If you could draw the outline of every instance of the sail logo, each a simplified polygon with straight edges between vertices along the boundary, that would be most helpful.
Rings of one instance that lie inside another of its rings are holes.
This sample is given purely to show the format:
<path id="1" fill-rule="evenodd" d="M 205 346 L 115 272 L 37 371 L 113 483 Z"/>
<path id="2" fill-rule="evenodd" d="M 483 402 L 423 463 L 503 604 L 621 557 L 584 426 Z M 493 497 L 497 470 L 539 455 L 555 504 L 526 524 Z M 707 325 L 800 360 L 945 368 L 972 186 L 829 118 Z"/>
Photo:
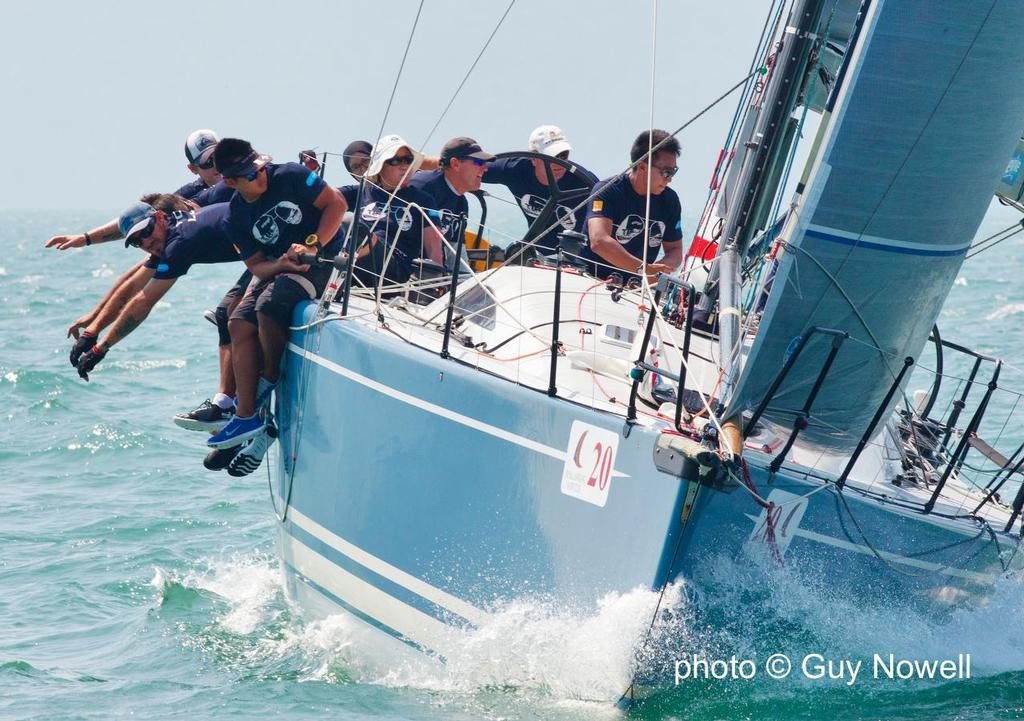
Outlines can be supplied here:
<path id="1" fill-rule="evenodd" d="M 574 421 L 571 428 L 561 483 L 561 493 L 600 507 L 605 507 L 608 498 L 619 438 L 617 433 L 579 421 Z"/>
<path id="2" fill-rule="evenodd" d="M 1024 154 L 1020 151 L 1016 151 L 1009 161 L 1007 166 L 1001 179 L 1004 184 L 1011 185 L 1016 184 L 1021 172 L 1022 167 L 1024 167 Z"/>
<path id="3" fill-rule="evenodd" d="M 253 237 L 259 242 L 265 245 L 273 245 L 280 239 L 281 235 L 280 221 L 288 225 L 298 225 L 302 220 L 302 212 L 298 205 L 290 201 L 280 201 L 273 207 L 261 215 L 254 224 L 252 230 Z"/>
<path id="4" fill-rule="evenodd" d="M 806 497 L 775 489 L 766 498 L 771 507 L 763 509 L 760 515 L 755 521 L 755 527 L 748 540 L 749 544 L 762 544 L 775 547 L 768 550 L 774 555 L 777 551 L 778 559 L 783 558 L 793 538 L 797 535 L 808 501 Z"/>
<path id="5" fill-rule="evenodd" d="M 636 214 L 630 214 L 623 220 L 615 230 L 615 238 L 620 244 L 625 245 L 644 232 L 644 218 Z M 651 221 L 648 242 L 648 246 L 654 248 L 660 246 L 665 232 L 665 223 L 661 221 Z"/>

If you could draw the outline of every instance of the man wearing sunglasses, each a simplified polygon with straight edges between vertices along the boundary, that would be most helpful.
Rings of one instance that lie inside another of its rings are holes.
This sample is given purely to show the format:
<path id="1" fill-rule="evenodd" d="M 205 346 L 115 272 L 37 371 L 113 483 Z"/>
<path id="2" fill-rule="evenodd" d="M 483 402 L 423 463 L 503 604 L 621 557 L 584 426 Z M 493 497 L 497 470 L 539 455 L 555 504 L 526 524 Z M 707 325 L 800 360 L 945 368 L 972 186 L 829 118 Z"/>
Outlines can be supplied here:
<path id="1" fill-rule="evenodd" d="M 154 306 L 192 265 L 238 261 L 238 251 L 228 240 L 224 227 L 230 205 L 221 203 L 197 210 L 177 210 L 171 213 L 156 209 L 147 203 L 137 202 L 122 213 L 117 222 L 119 231 L 125 238 L 125 247 L 137 247 L 151 256 L 143 265 L 149 281 L 123 305 L 119 301 L 113 304 L 113 308 L 122 307 L 102 340 L 98 337 L 108 323 L 106 317 L 99 318 L 86 329 L 86 335 L 97 339 L 91 348 L 84 349 L 77 361 L 76 367 L 81 378 L 88 381 L 90 373 L 105 356 L 111 347 L 127 336 L 145 320 Z"/>
<path id="2" fill-rule="evenodd" d="M 678 268 L 682 260 L 681 207 L 678 197 L 668 186 L 678 169 L 677 162 L 681 150 L 678 141 L 663 130 L 641 133 L 633 143 L 630 154 L 631 170 L 604 180 L 595 188 L 587 207 L 586 228 L 589 245 L 583 254 L 594 263 L 594 275 L 603 279 L 615 272 L 626 271 L 627 278 L 638 274 L 646 263 L 647 276 L 654 277 L 660 272 L 671 273 Z M 650 201 L 649 219 L 646 225 L 648 196 Z M 653 158 L 649 157 L 649 150 L 654 147 Z M 657 259 L 662 248 L 665 255 Z"/>
<path id="3" fill-rule="evenodd" d="M 545 162 L 539 159 L 521 158 L 502 158 L 489 163 L 482 182 L 501 184 L 507 187 L 515 198 L 528 224 L 532 223 L 540 214 L 551 196 Z M 575 207 L 587 197 L 579 194 L 574 200 L 555 206 L 555 215 L 546 223 L 553 228 L 535 239 L 534 246 L 538 251 L 546 253 L 556 252 L 558 246 L 558 233 L 565 229 L 583 233 L 583 223 L 586 212 L 585 206 L 576 211 Z M 528 141 L 529 151 L 568 161 L 572 148 L 559 127 L 551 125 L 543 125 L 533 130 Z M 550 166 L 552 176 L 559 189 L 564 191 L 589 187 L 575 175 L 566 176 L 566 167 L 552 162 Z M 591 185 L 597 182 L 597 177 L 577 164 L 576 170 L 591 181 Z"/>
<path id="4" fill-rule="evenodd" d="M 243 445 L 228 472 L 242 456 L 241 472 L 250 472 L 258 466 L 269 445 L 265 408 L 280 374 L 280 362 L 286 346 L 293 308 L 301 301 L 317 298 L 323 292 L 330 275 L 329 267 L 303 265 L 298 259 L 299 254 L 323 252 L 334 256 L 343 241 L 337 231 L 347 207 L 343 197 L 314 172 L 296 163 L 273 164 L 270 157 L 256 152 L 248 141 L 226 137 L 217 144 L 213 158 L 227 185 L 237 192 L 229 204 L 226 228 L 229 240 L 239 247 L 241 257 L 255 278 L 231 315 L 229 325 L 237 392 L 236 414 L 226 426 L 208 440 L 209 447 L 220 449 Z"/>
<path id="5" fill-rule="evenodd" d="M 410 184 L 433 198 L 433 208 L 442 212 L 438 228 L 453 246 L 458 239 L 454 236 L 456 229 L 461 227 L 460 219 L 468 216 L 468 202 L 464 194 L 479 190 L 487 165 L 495 156 L 482 150 L 481 146 L 471 138 L 462 136 L 451 139 L 443 146 L 440 156 L 440 166 L 437 170 L 417 172 Z"/>

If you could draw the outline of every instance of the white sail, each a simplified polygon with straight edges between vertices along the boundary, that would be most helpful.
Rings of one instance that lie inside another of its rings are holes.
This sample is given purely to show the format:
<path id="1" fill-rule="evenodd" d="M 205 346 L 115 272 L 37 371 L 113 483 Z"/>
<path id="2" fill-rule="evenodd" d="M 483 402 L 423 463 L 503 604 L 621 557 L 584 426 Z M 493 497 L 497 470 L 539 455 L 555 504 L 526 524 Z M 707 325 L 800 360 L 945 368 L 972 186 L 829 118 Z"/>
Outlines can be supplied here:
<path id="1" fill-rule="evenodd" d="M 812 326 L 844 330 L 850 334 L 813 406 L 811 424 L 801 437 L 837 451 L 852 448 L 867 426 L 906 357 L 920 354 L 1024 125 L 1024 85 L 1019 77 L 1024 53 L 1024 1 L 932 0 L 882 0 L 871 4 L 833 112 L 825 121 L 825 141 L 788 234 L 788 242 L 755 339 L 730 406 L 730 416 L 758 405 L 793 347 L 794 340 Z M 808 395 L 833 339 L 813 337 L 769 406 L 765 419 L 788 426 Z"/>

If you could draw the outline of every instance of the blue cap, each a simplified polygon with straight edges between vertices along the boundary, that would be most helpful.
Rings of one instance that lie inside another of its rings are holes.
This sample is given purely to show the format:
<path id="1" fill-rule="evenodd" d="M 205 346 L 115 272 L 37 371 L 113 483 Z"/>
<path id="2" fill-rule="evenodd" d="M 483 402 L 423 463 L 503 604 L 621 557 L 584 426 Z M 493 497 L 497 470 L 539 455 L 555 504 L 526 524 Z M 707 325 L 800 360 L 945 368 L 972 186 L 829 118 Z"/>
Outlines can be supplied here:
<path id="1" fill-rule="evenodd" d="M 157 212 L 149 205 L 142 202 L 136 202 L 127 208 L 120 216 L 118 220 L 118 228 L 125 240 L 125 247 L 130 246 L 129 239 L 133 234 L 140 231 L 145 228 L 149 220 Z"/>

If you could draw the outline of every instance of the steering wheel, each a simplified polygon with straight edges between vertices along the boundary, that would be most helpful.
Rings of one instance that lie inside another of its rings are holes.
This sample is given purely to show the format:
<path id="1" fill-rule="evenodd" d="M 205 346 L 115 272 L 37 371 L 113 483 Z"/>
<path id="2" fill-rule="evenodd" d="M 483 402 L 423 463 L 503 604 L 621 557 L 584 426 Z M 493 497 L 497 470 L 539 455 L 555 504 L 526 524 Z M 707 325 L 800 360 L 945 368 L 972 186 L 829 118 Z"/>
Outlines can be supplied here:
<path id="1" fill-rule="evenodd" d="M 523 158 L 542 161 L 550 194 L 539 214 L 531 222 L 521 242 L 527 248 L 533 240 L 561 226 L 561 220 L 550 223 L 559 205 L 574 207 L 578 204 L 584 204 L 597 180 L 594 174 L 574 162 L 539 153 L 527 151 L 511 151 L 497 154 L 494 160 Z M 566 189 L 560 188 L 554 176 L 553 169 L 554 165 L 563 168 L 566 172 L 564 177 L 569 176 L 577 180 L 580 187 Z"/>

